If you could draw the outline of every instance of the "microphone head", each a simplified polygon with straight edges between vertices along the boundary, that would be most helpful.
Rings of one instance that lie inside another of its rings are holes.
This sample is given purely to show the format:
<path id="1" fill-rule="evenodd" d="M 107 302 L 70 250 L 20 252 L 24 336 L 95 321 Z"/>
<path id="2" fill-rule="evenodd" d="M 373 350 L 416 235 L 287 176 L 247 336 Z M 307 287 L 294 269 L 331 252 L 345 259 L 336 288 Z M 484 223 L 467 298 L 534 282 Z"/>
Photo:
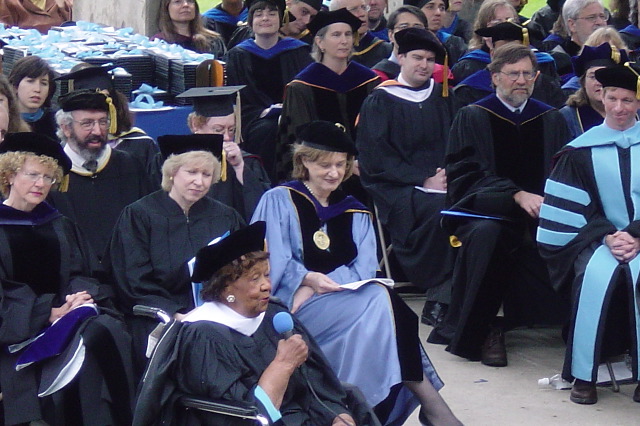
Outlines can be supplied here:
<path id="1" fill-rule="evenodd" d="M 278 312 L 273 318 L 273 324 L 274 328 L 278 333 L 282 334 L 293 331 L 293 320 L 291 315 L 287 312 Z"/>

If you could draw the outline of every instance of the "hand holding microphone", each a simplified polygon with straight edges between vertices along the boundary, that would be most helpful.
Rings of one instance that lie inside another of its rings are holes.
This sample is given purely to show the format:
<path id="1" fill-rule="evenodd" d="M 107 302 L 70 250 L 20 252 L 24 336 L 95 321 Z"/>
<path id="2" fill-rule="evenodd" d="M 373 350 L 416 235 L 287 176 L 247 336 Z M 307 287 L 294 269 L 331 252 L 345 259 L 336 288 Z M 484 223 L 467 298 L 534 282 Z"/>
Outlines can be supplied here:
<path id="1" fill-rule="evenodd" d="M 290 365 L 295 369 L 304 363 L 308 356 L 308 347 L 306 343 L 299 334 L 293 334 L 293 321 L 291 315 L 286 312 L 280 312 L 274 316 L 273 321 L 274 329 L 284 338 L 278 344 L 275 360 Z"/>

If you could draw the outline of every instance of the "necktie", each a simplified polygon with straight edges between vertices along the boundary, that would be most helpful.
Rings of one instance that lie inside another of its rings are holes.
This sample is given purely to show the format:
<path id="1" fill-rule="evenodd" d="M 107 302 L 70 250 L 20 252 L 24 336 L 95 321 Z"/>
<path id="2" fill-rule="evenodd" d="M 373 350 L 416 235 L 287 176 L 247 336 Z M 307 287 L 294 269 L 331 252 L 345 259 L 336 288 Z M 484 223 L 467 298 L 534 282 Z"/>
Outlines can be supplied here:
<path id="1" fill-rule="evenodd" d="M 514 114 L 519 115 L 521 114 L 521 112 L 520 108 L 516 108 L 518 109 L 514 110 Z"/>
<path id="2" fill-rule="evenodd" d="M 84 168 L 92 173 L 92 174 L 96 172 L 97 171 L 97 167 L 98 165 L 97 160 L 88 160 L 83 164 L 83 168 Z"/>

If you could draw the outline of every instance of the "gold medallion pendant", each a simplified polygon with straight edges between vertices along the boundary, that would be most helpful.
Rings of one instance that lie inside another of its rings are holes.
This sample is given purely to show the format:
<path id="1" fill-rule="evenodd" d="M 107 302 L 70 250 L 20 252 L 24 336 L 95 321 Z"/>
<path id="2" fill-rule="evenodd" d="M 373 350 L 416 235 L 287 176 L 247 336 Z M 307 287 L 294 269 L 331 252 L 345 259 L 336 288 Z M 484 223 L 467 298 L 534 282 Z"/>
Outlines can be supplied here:
<path id="1" fill-rule="evenodd" d="M 317 230 L 313 235 L 313 240 L 315 244 L 318 248 L 322 250 L 326 250 L 329 248 L 330 244 L 330 239 L 328 235 L 322 230 Z"/>

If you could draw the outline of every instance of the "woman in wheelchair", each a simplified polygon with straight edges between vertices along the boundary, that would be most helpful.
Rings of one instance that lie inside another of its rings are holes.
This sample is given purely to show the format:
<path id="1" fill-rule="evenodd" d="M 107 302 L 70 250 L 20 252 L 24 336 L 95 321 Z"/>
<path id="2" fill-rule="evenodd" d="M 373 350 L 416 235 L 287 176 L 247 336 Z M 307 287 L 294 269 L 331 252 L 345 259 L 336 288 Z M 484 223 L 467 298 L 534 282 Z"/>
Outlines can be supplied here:
<path id="1" fill-rule="evenodd" d="M 396 294 L 380 283 L 366 283 L 353 290 L 340 285 L 375 278 L 377 267 L 376 241 L 369 211 L 352 196 L 347 196 L 338 188 L 352 173 L 356 148 L 343 127 L 326 121 L 314 121 L 298 129 L 298 143 L 293 146 L 294 180 L 265 193 L 255 212 L 253 220 L 267 221 L 266 237 L 270 253 L 271 273 L 274 295 L 283 301 L 315 338 L 340 380 L 357 385 L 384 424 L 401 424 L 421 404 L 420 418 L 422 423 L 437 424 L 460 424 L 437 391 L 443 385 L 420 343 L 418 335 L 418 318 Z"/>
<path id="2" fill-rule="evenodd" d="M 274 318 L 277 314 L 288 315 L 286 307 L 277 302 L 270 301 L 269 254 L 264 251 L 265 223 L 258 222 L 232 234 L 219 242 L 201 249 L 197 253 L 193 276 L 194 282 L 203 282 L 202 297 L 205 303 L 185 316 L 178 340 L 175 376 L 179 390 L 197 396 L 234 401 L 247 401 L 257 405 L 262 413 L 269 418 L 270 423 L 292 425 L 351 425 L 356 424 L 346 406 L 346 395 L 314 340 L 296 320 L 289 324 L 293 329 L 282 330 Z M 316 395 L 308 388 L 312 385 Z"/>
<path id="3" fill-rule="evenodd" d="M 131 423 L 134 387 L 131 369 L 131 341 L 122 322 L 98 309 L 96 304 L 103 306 L 107 303 L 107 293 L 92 276 L 96 270 L 92 254 L 74 224 L 44 201 L 51 189 L 63 184 L 72 164 L 58 142 L 36 133 L 15 133 L 8 135 L 0 147 L 0 189 L 4 201 L 0 206 L 0 379 L 4 411 L 4 424 L 95 425 Z M 69 377 L 58 373 L 67 365 L 73 372 Z M 41 338 L 34 338 L 44 331 Z"/>

